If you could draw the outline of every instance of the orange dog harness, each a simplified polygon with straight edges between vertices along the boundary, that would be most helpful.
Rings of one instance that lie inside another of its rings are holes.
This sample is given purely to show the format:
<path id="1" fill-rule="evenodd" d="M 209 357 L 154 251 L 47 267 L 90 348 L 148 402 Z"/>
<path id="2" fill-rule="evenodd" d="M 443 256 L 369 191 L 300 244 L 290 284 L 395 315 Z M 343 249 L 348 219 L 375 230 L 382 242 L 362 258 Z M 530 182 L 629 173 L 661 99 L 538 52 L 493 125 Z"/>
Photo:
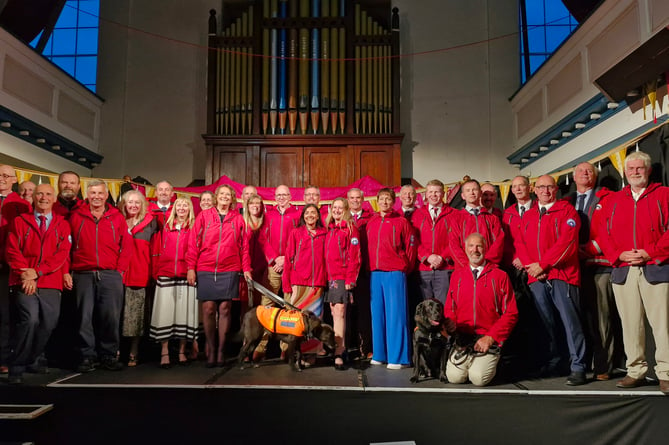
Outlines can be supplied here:
<path id="1" fill-rule="evenodd" d="M 274 307 L 257 306 L 256 313 L 257 318 L 264 328 L 273 333 L 282 334 L 287 334 L 297 336 L 302 336 L 305 334 L 304 315 L 299 311 L 282 309 Z"/>

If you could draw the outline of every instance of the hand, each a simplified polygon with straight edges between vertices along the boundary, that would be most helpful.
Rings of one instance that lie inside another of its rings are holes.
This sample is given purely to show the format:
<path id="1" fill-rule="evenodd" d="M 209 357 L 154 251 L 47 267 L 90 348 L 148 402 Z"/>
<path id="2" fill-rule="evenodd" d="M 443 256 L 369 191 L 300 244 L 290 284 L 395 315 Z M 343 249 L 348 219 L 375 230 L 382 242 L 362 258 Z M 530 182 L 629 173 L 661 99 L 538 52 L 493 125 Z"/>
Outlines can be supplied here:
<path id="1" fill-rule="evenodd" d="M 190 286 L 195 286 L 196 284 L 196 274 L 195 270 L 191 270 L 193 269 L 187 271 L 187 281 Z"/>
<path id="2" fill-rule="evenodd" d="M 36 280 L 28 279 L 30 280 L 23 280 L 22 284 L 22 288 L 23 292 L 27 295 L 31 295 L 35 294 L 37 287 Z"/>
<path id="3" fill-rule="evenodd" d="M 544 269 L 540 266 L 541 265 L 537 262 L 530 264 L 526 266 L 526 269 L 529 275 L 535 278 L 538 278 L 544 271 Z"/>
<path id="4" fill-rule="evenodd" d="M 276 257 L 274 262 L 274 266 L 283 269 L 285 262 L 285 256 L 279 256 L 277 257 Z"/>
<path id="5" fill-rule="evenodd" d="M 243 272 L 244 279 L 248 282 L 249 281 L 253 280 L 252 273 L 249 271 L 245 271 L 247 272 Z"/>
<path id="6" fill-rule="evenodd" d="M 21 276 L 20 275 L 22 281 L 27 280 L 35 280 L 38 278 L 38 274 L 34 268 L 21 268 L 20 270 L 22 271 Z"/>
<path id="7" fill-rule="evenodd" d="M 351 290 L 355 288 L 355 283 L 348 283 L 350 284 L 345 284 L 345 289 L 350 291 Z"/>
<path id="8" fill-rule="evenodd" d="M 68 290 L 72 290 L 73 288 L 73 279 L 71 275 L 72 274 L 67 273 L 63 275 L 63 284 L 64 288 Z"/>
<path id="9" fill-rule="evenodd" d="M 444 321 L 444 326 L 446 330 L 446 332 L 450 334 L 454 333 L 456 329 L 456 325 L 454 321 L 452 319 L 448 318 L 447 317 Z"/>
<path id="10" fill-rule="evenodd" d="M 523 264 L 522 263 L 519 258 L 515 258 L 512 262 L 512 265 L 518 270 L 523 270 L 524 268 Z"/>
<path id="11" fill-rule="evenodd" d="M 619 256 L 619 259 L 623 262 L 625 262 L 635 266 L 641 265 L 651 259 L 647 252 L 643 249 L 635 250 L 630 250 L 622 252 Z"/>
<path id="12" fill-rule="evenodd" d="M 486 335 L 482 337 L 475 343 L 474 347 L 474 351 L 484 353 L 486 353 L 494 343 L 494 339 L 490 336 Z"/>
<path id="13" fill-rule="evenodd" d="M 431 254 L 427 259 L 428 262 L 432 268 L 433 269 L 438 269 L 442 266 L 443 262 L 443 258 L 439 255 L 435 254 Z"/>

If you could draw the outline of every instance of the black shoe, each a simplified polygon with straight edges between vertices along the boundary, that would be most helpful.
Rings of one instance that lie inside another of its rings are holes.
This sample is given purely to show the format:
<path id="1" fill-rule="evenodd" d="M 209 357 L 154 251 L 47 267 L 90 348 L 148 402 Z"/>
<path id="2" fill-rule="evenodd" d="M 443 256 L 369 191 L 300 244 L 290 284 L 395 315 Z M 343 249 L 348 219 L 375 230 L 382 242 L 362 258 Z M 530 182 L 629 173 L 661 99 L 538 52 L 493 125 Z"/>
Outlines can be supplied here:
<path id="1" fill-rule="evenodd" d="M 90 359 L 84 359 L 78 366 L 76 370 L 78 372 L 82 373 L 86 373 L 94 371 L 96 369 L 94 364 L 93 363 Z"/>
<path id="2" fill-rule="evenodd" d="M 9 374 L 8 377 L 8 384 L 13 385 L 19 385 L 23 384 L 23 378 L 21 374 Z"/>
<path id="3" fill-rule="evenodd" d="M 124 365 L 120 362 L 115 357 L 113 358 L 103 358 L 101 364 L 102 367 L 107 370 L 114 371 L 119 371 L 123 369 Z"/>
<path id="4" fill-rule="evenodd" d="M 587 383 L 586 374 L 583 372 L 571 372 L 566 381 L 565 384 L 569 386 L 578 386 L 583 385 Z"/>

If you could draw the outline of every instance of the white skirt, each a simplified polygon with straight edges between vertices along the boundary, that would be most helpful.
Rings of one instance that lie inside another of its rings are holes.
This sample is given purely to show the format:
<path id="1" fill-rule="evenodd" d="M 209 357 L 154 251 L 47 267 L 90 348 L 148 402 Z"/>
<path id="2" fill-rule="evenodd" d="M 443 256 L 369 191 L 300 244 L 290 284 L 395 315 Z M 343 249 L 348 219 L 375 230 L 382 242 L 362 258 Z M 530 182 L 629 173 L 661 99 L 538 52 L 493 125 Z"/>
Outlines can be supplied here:
<path id="1" fill-rule="evenodd" d="M 151 339 L 158 341 L 164 341 L 172 339 L 178 339 L 195 340 L 199 332 L 199 324 L 197 292 L 195 287 L 189 286 L 185 278 L 175 278 L 159 277 L 156 286 L 155 299 L 152 312 L 149 334 Z"/>

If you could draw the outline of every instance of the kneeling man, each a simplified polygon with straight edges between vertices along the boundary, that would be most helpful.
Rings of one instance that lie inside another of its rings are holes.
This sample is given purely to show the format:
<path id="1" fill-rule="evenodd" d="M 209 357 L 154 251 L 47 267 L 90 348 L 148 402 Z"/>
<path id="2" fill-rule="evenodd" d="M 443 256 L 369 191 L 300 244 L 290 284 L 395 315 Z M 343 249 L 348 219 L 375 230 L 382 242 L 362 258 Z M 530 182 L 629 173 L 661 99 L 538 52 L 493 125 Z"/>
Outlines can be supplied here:
<path id="1" fill-rule="evenodd" d="M 485 386 L 494 378 L 500 357 L 500 349 L 516 324 L 518 313 L 512 286 L 507 274 L 495 265 L 485 260 L 487 246 L 484 237 L 478 233 L 473 233 L 465 239 L 465 249 L 469 262 L 469 266 L 454 270 L 451 278 L 444 311 L 447 322 L 447 331 L 456 335 L 456 345 L 451 351 L 446 371 L 449 383 L 464 383 L 469 379 L 475 386 Z"/>

